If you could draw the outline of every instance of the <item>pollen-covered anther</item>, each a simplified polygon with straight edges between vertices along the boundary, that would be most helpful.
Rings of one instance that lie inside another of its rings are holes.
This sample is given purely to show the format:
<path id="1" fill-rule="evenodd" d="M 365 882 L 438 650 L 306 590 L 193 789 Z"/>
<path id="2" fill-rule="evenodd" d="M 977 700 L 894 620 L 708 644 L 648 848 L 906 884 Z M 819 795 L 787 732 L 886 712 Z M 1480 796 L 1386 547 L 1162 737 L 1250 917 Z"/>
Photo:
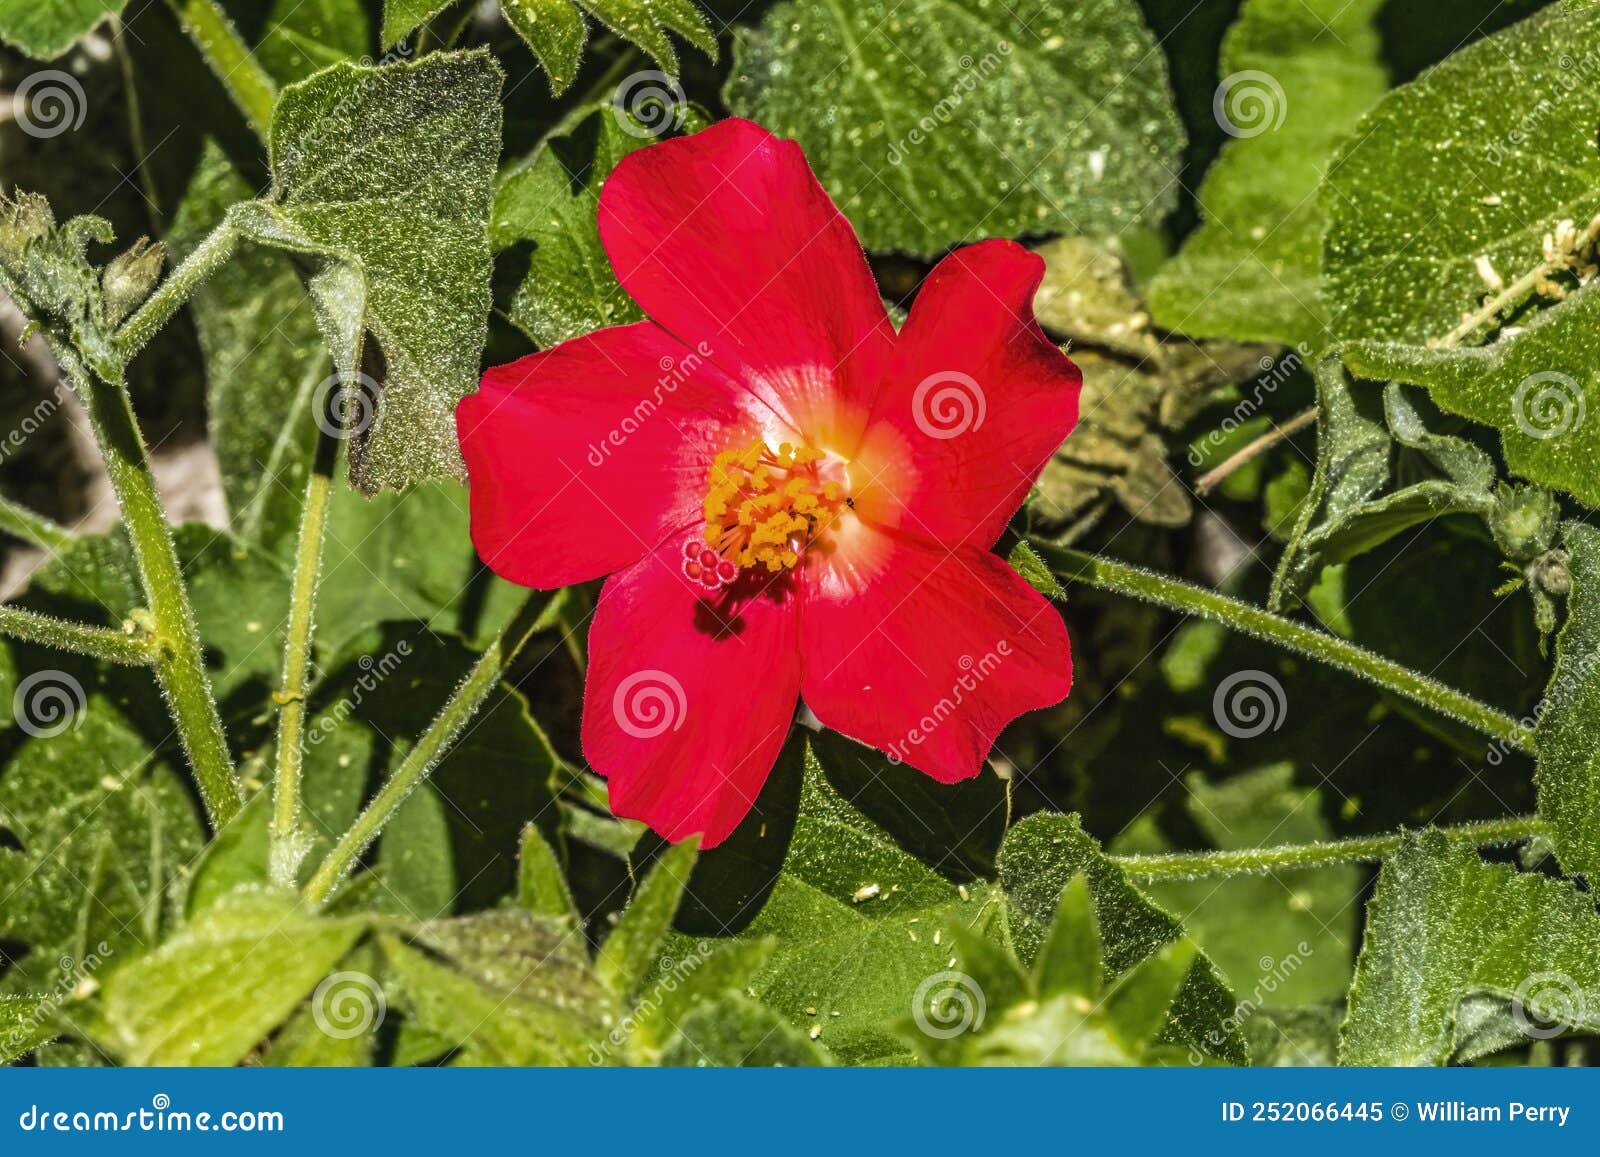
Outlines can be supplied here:
<path id="1" fill-rule="evenodd" d="M 822 476 L 829 456 L 813 447 L 783 443 L 775 450 L 758 439 L 745 446 L 722 451 L 712 462 L 704 508 L 706 553 L 718 561 L 714 571 L 719 586 L 733 579 L 741 569 L 763 568 L 775 573 L 796 566 L 805 547 L 823 531 L 847 501 L 840 481 Z M 690 556 L 695 543 L 686 547 L 685 573 L 703 582 L 712 565 L 702 556 Z"/>

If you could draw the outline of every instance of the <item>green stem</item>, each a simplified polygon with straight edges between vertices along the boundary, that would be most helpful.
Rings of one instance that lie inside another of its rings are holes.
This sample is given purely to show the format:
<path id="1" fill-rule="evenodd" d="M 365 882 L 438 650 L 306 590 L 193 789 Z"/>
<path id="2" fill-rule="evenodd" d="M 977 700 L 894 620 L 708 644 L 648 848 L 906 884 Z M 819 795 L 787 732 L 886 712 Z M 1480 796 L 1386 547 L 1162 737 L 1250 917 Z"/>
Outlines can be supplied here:
<path id="1" fill-rule="evenodd" d="M 155 670 L 213 826 L 220 827 L 239 811 L 241 800 L 226 739 L 204 665 L 202 647 L 173 543 L 149 466 L 145 447 L 125 388 L 103 382 L 91 374 L 64 340 L 46 338 L 67 376 L 78 384 L 80 395 L 100 445 L 109 478 L 118 498 L 153 621 L 156 646 Z"/>
<path id="2" fill-rule="evenodd" d="M 215 0 L 167 0 L 182 27 L 223 84 L 258 137 L 264 142 L 268 139 L 277 92 L 276 84 L 256 59 L 224 10 Z"/>
<path id="3" fill-rule="evenodd" d="M 1081 583 L 1221 623 L 1234 630 L 1277 645 L 1365 679 L 1382 688 L 1474 728 L 1519 750 L 1534 751 L 1532 730 L 1510 716 L 1440 682 L 1340 638 L 1222 594 L 1137 567 L 1067 548 L 1037 542 L 1033 543 L 1062 579 Z"/>
<path id="4" fill-rule="evenodd" d="M 395 771 L 313 874 L 303 893 L 312 904 L 322 903 L 363 854 L 405 800 L 430 775 L 457 736 L 480 709 L 528 638 L 547 623 L 532 592 L 500 636 L 485 650 Z"/>
<path id="5" fill-rule="evenodd" d="M 306 847 L 300 832 L 300 784 L 304 759 L 304 727 L 313 636 L 316 595 L 320 578 L 332 479 L 337 460 L 338 440 L 319 426 L 319 434 L 301 518 L 295 557 L 282 682 L 277 698 L 280 705 L 269 862 L 272 879 L 284 887 L 292 887 Z"/>
<path id="6" fill-rule="evenodd" d="M 1311 868 L 1343 863 L 1379 860 L 1399 849 L 1407 836 L 1402 832 L 1315 843 L 1220 851 L 1142 855 L 1110 856 L 1132 879 L 1142 882 L 1221 875 L 1256 874 L 1277 870 Z M 1451 842 L 1459 845 L 1478 846 L 1513 843 L 1546 833 L 1549 827 L 1536 816 L 1516 816 L 1437 828 Z"/>
<path id="7" fill-rule="evenodd" d="M 76 539 L 72 532 L 39 514 L 0 496 L 0 532 L 4 532 L 49 552 L 58 553 L 68 548 Z"/>
<path id="8" fill-rule="evenodd" d="M 229 222 L 225 221 L 215 229 L 169 275 L 117 331 L 114 341 L 117 352 L 124 362 L 135 356 L 176 313 L 200 284 L 211 276 L 231 258 L 238 244 L 238 236 Z"/>
<path id="9" fill-rule="evenodd" d="M 84 655 L 120 665 L 142 666 L 151 664 L 156 657 L 149 637 L 130 632 L 80 624 L 12 606 L 0 606 L 0 635 Z"/>

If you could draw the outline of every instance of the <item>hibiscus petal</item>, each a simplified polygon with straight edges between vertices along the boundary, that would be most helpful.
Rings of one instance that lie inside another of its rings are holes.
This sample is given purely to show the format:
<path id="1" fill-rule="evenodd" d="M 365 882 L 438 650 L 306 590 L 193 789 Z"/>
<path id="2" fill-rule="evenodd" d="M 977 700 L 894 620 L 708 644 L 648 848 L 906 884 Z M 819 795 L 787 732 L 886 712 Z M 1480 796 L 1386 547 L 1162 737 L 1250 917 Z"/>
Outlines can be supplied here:
<path id="1" fill-rule="evenodd" d="M 682 578 L 678 550 L 665 548 L 610 579 L 603 589 L 589 637 L 590 658 L 582 723 L 583 748 L 591 766 L 607 778 L 613 812 L 642 821 L 671 841 L 701 833 L 704 847 L 716 846 L 734 830 L 755 801 L 783 745 L 798 699 L 801 675 L 793 582 L 755 589 L 733 607 Z"/>
<path id="2" fill-rule="evenodd" d="M 848 568 L 837 561 L 808 573 L 801 624 L 805 702 L 824 724 L 948 783 L 976 775 L 1002 728 L 1023 712 L 1057 703 L 1067 695 L 1071 681 L 1070 644 L 1058 611 L 998 557 L 971 546 L 951 549 L 907 537 L 878 534 L 875 541 L 852 550 Z"/>
<path id="3" fill-rule="evenodd" d="M 752 427 L 748 397 L 703 358 L 649 322 L 599 331 L 487 371 L 478 390 L 456 408 L 457 429 L 469 475 L 472 538 L 482 558 L 498 575 L 527 586 L 553 588 L 598 577 L 637 562 L 669 535 L 699 521 L 711 459 L 725 446 L 739 439 L 738 427 Z"/>
<path id="4" fill-rule="evenodd" d="M 892 353 L 894 334 L 861 247 L 851 227 L 816 180 L 798 144 L 779 139 L 751 121 L 726 119 L 699 133 L 653 145 L 624 157 L 601 187 L 599 233 L 622 285 L 647 314 L 688 344 L 708 343 L 713 361 L 748 384 L 794 426 L 815 433 L 829 422 L 835 399 L 858 402 L 855 436 Z"/>
<path id="5" fill-rule="evenodd" d="M 1045 336 L 1034 318 L 1032 300 L 1045 271 L 1042 259 L 1010 241 L 988 241 L 953 252 L 936 266 L 920 290 L 901 333 L 890 379 L 878 399 L 864 455 L 870 456 L 874 440 L 893 447 L 893 458 L 914 462 L 914 477 L 894 495 L 904 510 L 896 521 L 907 530 L 940 542 L 992 546 L 1051 456 L 1076 424 L 1082 374 Z"/>

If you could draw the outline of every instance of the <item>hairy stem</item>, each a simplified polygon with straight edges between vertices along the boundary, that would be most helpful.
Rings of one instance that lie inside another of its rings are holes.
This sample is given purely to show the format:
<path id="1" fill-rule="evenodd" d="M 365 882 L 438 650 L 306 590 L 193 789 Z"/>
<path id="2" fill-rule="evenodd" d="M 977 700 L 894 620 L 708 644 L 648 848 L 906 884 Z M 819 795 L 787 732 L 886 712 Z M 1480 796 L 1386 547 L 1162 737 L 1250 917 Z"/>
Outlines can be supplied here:
<path id="1" fill-rule="evenodd" d="M 154 626 L 155 671 L 211 821 L 218 828 L 239 811 L 241 798 L 225 736 L 205 668 L 200 639 L 170 532 L 149 466 L 145 447 L 126 390 L 94 377 L 67 343 L 51 337 L 50 346 L 62 368 L 76 384 L 99 443 L 111 483 L 118 498 Z"/>
<path id="2" fill-rule="evenodd" d="M 269 862 L 273 882 L 292 888 L 305 847 L 300 834 L 300 784 L 304 759 L 304 726 L 313 636 L 316 594 L 321 574 L 323 549 L 333 474 L 337 461 L 338 439 L 319 427 L 319 435 L 303 507 L 296 549 L 282 684 L 276 697 L 280 706 Z"/>
<path id="3" fill-rule="evenodd" d="M 1442 683 L 1345 640 L 1220 593 L 1120 562 L 1036 541 L 1035 546 L 1060 577 L 1214 621 L 1245 634 L 1272 643 L 1360 677 L 1384 689 L 1472 727 L 1516 749 L 1533 752 L 1533 732 L 1516 719 Z"/>
<path id="4" fill-rule="evenodd" d="M 226 89 L 258 137 L 264 142 L 268 138 L 277 91 L 276 84 L 256 59 L 222 7 L 216 0 L 168 0 L 168 4 L 177 17 L 182 27 Z"/>
<path id="5" fill-rule="evenodd" d="M 1399 849 L 1407 835 L 1403 831 L 1324 842 L 1221 851 L 1110 856 L 1132 879 L 1142 882 L 1221 875 L 1256 874 L 1277 870 L 1321 867 L 1341 863 L 1379 860 Z M 1450 842 L 1460 845 L 1481 846 L 1518 842 L 1547 832 L 1548 826 L 1536 816 L 1516 816 L 1499 819 L 1438 827 Z"/>
<path id="6" fill-rule="evenodd" d="M 155 652 L 149 637 L 125 631 L 86 625 L 11 606 L 0 606 L 0 635 L 61 650 L 65 650 L 120 665 L 143 666 L 154 662 Z"/>
<path id="7" fill-rule="evenodd" d="M 0 496 L 0 532 L 4 532 L 49 552 L 55 553 L 67 549 L 75 540 L 75 534 L 51 520 L 5 498 Z"/>
<path id="8" fill-rule="evenodd" d="M 528 638 L 546 625 L 547 621 L 532 592 L 503 632 L 482 654 L 392 775 L 341 838 L 307 883 L 303 895 L 312 904 L 323 902 L 366 850 L 410 794 L 427 779 L 459 734 L 478 712 Z"/>
<path id="9" fill-rule="evenodd" d="M 135 356 L 176 313 L 200 284 L 211 276 L 231 258 L 238 244 L 237 232 L 225 221 L 206 237 L 196 249 L 168 275 L 158 287 L 118 330 L 114 340 L 118 354 L 125 362 Z"/>

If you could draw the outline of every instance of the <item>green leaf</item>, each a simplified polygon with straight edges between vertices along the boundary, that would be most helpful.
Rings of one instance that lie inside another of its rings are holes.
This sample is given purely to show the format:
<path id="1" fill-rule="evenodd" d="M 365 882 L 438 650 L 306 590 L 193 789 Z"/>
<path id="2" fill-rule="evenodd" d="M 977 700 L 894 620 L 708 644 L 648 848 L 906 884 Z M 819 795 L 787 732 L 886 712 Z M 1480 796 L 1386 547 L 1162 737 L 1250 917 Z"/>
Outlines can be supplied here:
<path id="1" fill-rule="evenodd" d="M 1023 967 L 1034 968 L 1061 906 L 1062 893 L 1075 876 L 1083 875 L 1092 894 L 1106 977 L 1112 983 L 1184 936 L 1180 922 L 1142 896 L 1082 828 L 1077 817 L 1042 812 L 1019 822 L 1008 832 L 1000 853 L 999 871 L 1007 902 L 1005 912 L 1010 940 Z M 1236 1010 L 1233 996 L 1212 961 L 1201 952 L 1186 967 L 1183 982 L 1168 1010 L 1165 1026 L 1155 1043 L 1182 1046 L 1195 1054 L 1241 1064 L 1245 1061 L 1244 1041 L 1234 1021 Z"/>
<path id="2" fill-rule="evenodd" d="M 491 239 L 497 251 L 522 241 L 534 243 L 527 273 L 510 306 L 508 318 L 543 348 L 601 328 L 641 320 L 643 315 L 617 281 L 598 234 L 598 205 L 600 184 L 623 156 L 650 142 L 649 136 L 626 133 L 619 120 L 623 113 L 608 107 L 589 113 L 568 136 L 555 138 L 502 181 L 496 191 L 491 221 Z"/>
<path id="3" fill-rule="evenodd" d="M 812 1067 L 828 1065 L 826 1054 L 773 1010 L 735 993 L 696 1009 L 684 1019 L 671 1045 L 663 1052 L 660 1062 L 663 1066 Z"/>
<path id="4" fill-rule="evenodd" d="M 668 935 L 698 852 L 698 839 L 692 839 L 668 849 L 655 863 L 600 948 L 595 961 L 596 973 L 619 994 L 631 996 L 637 993 Z"/>
<path id="5" fill-rule="evenodd" d="M 801 143 L 823 183 L 853 222 L 866 247 L 934 256 L 954 244 L 993 235 L 1121 232 L 1142 221 L 1156 222 L 1174 203 L 1183 133 L 1173 108 L 1164 59 L 1132 0 L 1072 4 L 1051 0 L 998 4 L 972 0 L 861 0 L 847 5 L 820 0 L 790 0 L 769 10 L 758 30 L 737 29 L 735 65 L 725 96 L 733 110 Z"/>
<path id="6" fill-rule="evenodd" d="M 559 859 L 555 850 L 536 825 L 529 823 L 523 830 L 519 867 L 517 899 L 520 906 L 540 916 L 578 920 L 579 915 Z"/>
<path id="7" fill-rule="evenodd" d="M 281 660 L 282 614 L 288 598 L 288 577 L 280 563 L 209 527 L 192 523 L 175 528 L 174 545 L 185 575 L 215 694 L 227 706 L 236 695 L 253 703 L 262 686 L 276 681 Z M 70 617 L 99 618 L 119 628 L 144 599 L 126 532 L 120 529 L 106 535 L 82 535 L 33 575 L 27 600 L 45 610 L 54 609 Z"/>
<path id="8" fill-rule="evenodd" d="M 1467 1035 L 1457 1009 L 1469 997 L 1488 995 L 1510 1003 L 1511 1016 L 1531 1039 L 1553 1036 L 1564 1027 L 1589 1032 L 1600 1030 L 1600 919 L 1591 896 L 1567 882 L 1483 862 L 1474 849 L 1454 847 L 1438 832 L 1425 832 L 1412 838 L 1385 863 L 1368 909 L 1367 928 L 1341 1036 L 1341 1064 L 1446 1064 Z M 1474 1022 L 1471 1033 L 1481 1035 L 1482 1025 Z"/>
<path id="9" fill-rule="evenodd" d="M 559 96 L 574 80 L 588 33 L 582 12 L 586 12 L 615 32 L 644 50 L 667 72 L 676 75 L 678 68 L 676 52 L 665 33 L 674 32 L 715 60 L 717 55 L 716 39 L 705 17 L 692 0 L 502 0 L 500 7 L 506 21 L 530 47 L 549 76 L 553 92 Z M 448 6 L 449 0 L 385 0 L 383 30 L 384 43 L 395 43 Z"/>
<path id="10" fill-rule="evenodd" d="M 208 429 L 216 451 L 231 527 L 243 543 L 258 546 L 270 554 L 286 553 L 298 526 L 317 430 L 311 406 L 317 385 L 328 380 L 332 365 L 318 335 L 315 316 L 291 259 L 271 249 L 247 247 L 196 291 L 190 299 L 206 369 Z M 224 226 L 228 207 L 251 196 L 252 190 L 214 143 L 208 141 L 167 240 L 175 260 L 183 260 L 213 229 Z"/>
<path id="11" fill-rule="evenodd" d="M 748 940 L 770 938 L 777 944 L 768 962 L 750 982 L 750 992 L 797 1029 L 806 1030 L 815 1022 L 823 1026 L 821 1043 L 836 1058 L 847 1063 L 903 1059 L 908 1055 L 892 1026 L 910 1012 L 912 994 L 923 979 L 950 967 L 954 931 L 977 920 L 994 893 L 988 884 L 956 885 L 910 855 L 832 787 L 809 743 L 804 746 L 805 772 L 798 815 L 784 864 L 768 899 L 741 935 Z"/>
<path id="12" fill-rule="evenodd" d="M 1388 482 L 1391 439 L 1376 411 L 1376 393 L 1358 394 L 1337 358 L 1325 358 L 1316 368 L 1318 419 L 1318 458 L 1310 490 L 1275 571 L 1267 605 L 1279 611 L 1297 605 L 1321 572 L 1323 561 L 1317 549 L 1317 536 L 1357 509 Z"/>
<path id="13" fill-rule="evenodd" d="M 1600 157 L 1596 156 L 1595 127 L 1600 121 L 1600 92 L 1579 66 L 1600 52 L 1600 23 L 1579 5 L 1554 4 L 1453 54 L 1415 81 L 1390 93 L 1361 123 L 1333 163 L 1319 199 L 1328 221 L 1323 263 L 1338 336 L 1379 339 L 1423 347 L 1452 333 L 1490 291 L 1478 267 L 1485 259 L 1506 284 L 1543 264 L 1543 236 L 1569 217 L 1582 229 L 1600 207 Z"/>
<path id="14" fill-rule="evenodd" d="M 292 897 L 248 888 L 219 900 L 156 951 L 117 970 L 105 983 L 102 1011 L 109 1043 L 127 1063 L 141 1065 L 230 1065 L 238 1062 L 295 1010 L 363 933 L 361 920 L 320 918 L 298 907 Z"/>
<path id="15" fill-rule="evenodd" d="M 86 675 L 76 670 L 28 670 L 23 672 L 36 679 L 21 711 L 44 726 L 40 734 L 23 742 L 0 770 L 0 828 L 11 836 L 0 848 L 0 940 L 29 948 L 0 978 L 0 991 L 35 995 L 54 991 L 64 970 L 92 956 L 119 964 L 155 942 L 166 910 L 168 885 L 201 848 L 204 832 L 184 778 L 134 729 L 110 696 L 84 693 Z"/>
<path id="16" fill-rule="evenodd" d="M 469 1062 L 508 1065 L 593 1063 L 590 1055 L 598 1049 L 616 1015 L 613 999 L 591 968 L 582 934 L 566 921 L 543 919 L 519 909 L 502 909 L 470 917 L 432 922 L 419 928 L 412 943 L 391 935 L 382 939 L 396 1006 Z"/>
<path id="17" fill-rule="evenodd" d="M 479 561 L 470 539 L 467 489 L 453 483 L 432 483 L 367 499 L 345 487 L 336 488 L 330 507 L 318 601 L 318 647 L 325 655 L 335 655 L 362 633 L 387 620 L 421 620 L 437 633 L 456 632 L 480 644 L 502 626 L 526 592 L 490 573 Z"/>
<path id="18" fill-rule="evenodd" d="M 529 46 L 550 77 L 552 90 L 556 95 L 565 90 L 576 76 L 587 37 L 587 26 L 579 9 L 569 0 L 503 0 L 501 10 L 507 22 Z"/>
<path id="19" fill-rule="evenodd" d="M 555 753 L 518 692 L 502 687 L 491 693 L 469 727 L 448 750 L 425 784 L 405 802 L 380 843 L 379 872 L 399 871 L 394 885 L 377 888 L 373 903 L 412 920 L 494 906 L 517 887 L 516 854 L 526 822 L 555 823 L 550 781 L 557 764 Z M 477 657 L 454 640 L 437 636 L 418 623 L 394 623 L 353 642 L 314 690 L 306 727 L 308 803 L 321 808 L 310 827 L 316 845 L 325 846 L 349 824 L 369 785 L 393 770 Z M 330 785 L 315 801 L 309 794 L 313 781 Z M 321 857 L 308 855 L 308 868 Z"/>
<path id="20" fill-rule="evenodd" d="M 359 59 L 370 52 L 372 32 L 365 5 L 358 0 L 274 0 L 255 53 L 262 66 L 281 86 L 301 80 L 326 67 L 343 61 Z"/>
<path id="21" fill-rule="evenodd" d="M 487 52 L 433 53 L 418 61 L 373 68 L 340 63 L 284 90 L 275 109 L 271 138 L 272 198 L 233 209 L 232 225 L 255 241 L 321 257 L 333 264 L 312 285 L 324 334 L 352 390 L 359 379 L 359 333 L 370 329 L 383 349 L 388 375 L 371 413 L 362 412 L 355 426 L 367 428 L 351 446 L 351 477 L 368 492 L 461 473 L 453 419 L 454 405 L 475 386 L 490 304 L 490 257 L 487 229 L 500 136 L 502 71 Z"/>
<path id="22" fill-rule="evenodd" d="M 1205 948 L 1236 993 L 1250 998 L 1251 1007 L 1307 1005 L 1341 997 L 1350 978 L 1357 919 L 1355 904 L 1365 874 L 1354 865 L 1218 879 L 1149 884 L 1143 890 L 1182 922 L 1189 935 Z M 1195 774 L 1186 778 L 1188 816 L 1214 848 L 1231 849 L 1325 841 L 1334 835 L 1322 815 L 1322 793 L 1294 786 L 1293 764 L 1280 763 L 1245 772 L 1214 786 Z M 1165 844 L 1152 841 L 1139 847 L 1141 851 L 1169 851 Z"/>
<path id="23" fill-rule="evenodd" d="M 54 1018 L 55 1009 L 51 1000 L 28 996 L 0 996 L 0 1064 L 10 1064 L 50 1040 L 55 1035 Z"/>
<path id="24" fill-rule="evenodd" d="M 62 55 L 81 37 L 90 31 L 108 15 L 122 11 L 125 0 L 0 0 L 0 39 L 38 60 L 50 60 Z"/>
<path id="25" fill-rule="evenodd" d="M 1019 539 L 1009 552 L 1007 561 L 1030 585 L 1048 598 L 1066 600 L 1066 591 L 1054 573 L 1027 541 Z"/>
<path id="26" fill-rule="evenodd" d="M 1216 100 L 1217 119 L 1231 136 L 1201 186 L 1196 198 L 1207 218 L 1155 277 L 1149 295 L 1154 316 L 1163 326 L 1186 333 L 1243 340 L 1271 340 L 1318 350 L 1327 343 L 1327 315 L 1319 268 L 1323 213 L 1314 194 L 1336 145 L 1388 88 L 1375 21 L 1382 0 L 1248 0 L 1224 42 Z"/>
<path id="27" fill-rule="evenodd" d="M 1557 638 L 1556 661 L 1534 733 L 1538 756 L 1536 775 L 1539 813 L 1550 825 L 1556 853 L 1565 872 L 1600 879 L 1600 665 L 1595 661 L 1600 652 L 1600 531 L 1580 521 L 1564 525 L 1564 544 L 1569 556 L 1572 589 L 1567 601 L 1567 620 Z"/>
<path id="28" fill-rule="evenodd" d="M 1109 983 L 1100 966 L 1103 948 L 1085 878 L 1076 875 L 1064 890 L 1047 939 L 1032 970 L 1025 969 L 1010 945 L 965 931 L 957 933 L 959 967 L 926 979 L 914 995 L 911 1015 L 897 1026 L 901 1034 L 928 1063 L 947 1065 L 1126 1065 L 1173 1060 L 1177 1051 L 1158 1041 L 1193 964 L 1196 948 L 1185 939 L 1164 945 Z"/>
<path id="29" fill-rule="evenodd" d="M 1506 464 L 1516 473 L 1543 486 L 1563 489 L 1590 506 L 1600 505 L 1600 475 L 1592 468 L 1600 449 L 1600 421 L 1586 420 L 1600 409 L 1600 294 L 1592 284 L 1537 315 L 1515 335 L 1504 335 L 1487 347 L 1436 349 L 1410 343 L 1355 341 L 1344 350 L 1350 368 L 1363 376 L 1396 379 L 1424 386 L 1441 409 L 1500 429 Z"/>

